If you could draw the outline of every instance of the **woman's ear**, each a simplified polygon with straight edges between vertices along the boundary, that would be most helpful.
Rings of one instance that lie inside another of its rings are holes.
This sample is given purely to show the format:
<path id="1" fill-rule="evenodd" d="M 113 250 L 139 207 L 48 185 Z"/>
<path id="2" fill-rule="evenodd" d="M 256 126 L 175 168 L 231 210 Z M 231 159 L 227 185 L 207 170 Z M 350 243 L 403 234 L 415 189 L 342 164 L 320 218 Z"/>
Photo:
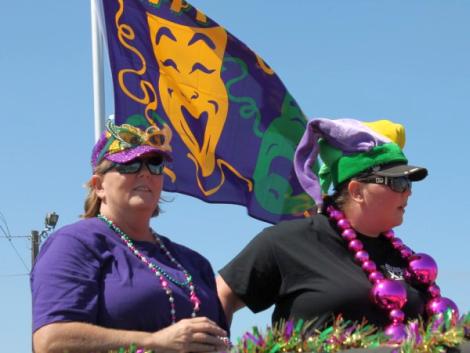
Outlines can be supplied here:
<path id="1" fill-rule="evenodd" d="M 101 199 L 105 198 L 104 197 L 103 179 L 103 175 L 99 175 L 95 174 L 91 177 L 91 183 L 90 183 L 92 188 L 95 192 L 97 196 Z"/>
<path id="2" fill-rule="evenodd" d="M 364 187 L 363 189 L 364 184 L 356 180 L 351 180 L 348 185 L 348 191 L 351 199 L 356 202 L 361 204 L 364 200 L 364 193 L 363 195 Z"/>

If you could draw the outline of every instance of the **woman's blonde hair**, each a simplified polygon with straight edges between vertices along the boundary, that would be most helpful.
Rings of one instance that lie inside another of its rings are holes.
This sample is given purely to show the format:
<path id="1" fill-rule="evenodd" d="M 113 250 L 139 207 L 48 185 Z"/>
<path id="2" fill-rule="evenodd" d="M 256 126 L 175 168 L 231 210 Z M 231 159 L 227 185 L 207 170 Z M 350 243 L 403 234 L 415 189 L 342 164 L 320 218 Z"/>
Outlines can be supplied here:
<path id="1" fill-rule="evenodd" d="M 81 215 L 82 218 L 92 218 L 98 216 L 100 212 L 101 204 L 101 200 L 96 193 L 92 183 L 92 178 L 84 185 L 88 190 L 88 194 L 85 200 L 84 205 L 84 214 Z M 104 175 L 105 171 L 109 170 L 113 162 L 108 160 L 104 159 L 96 166 L 94 171 L 94 175 Z M 153 217 L 158 216 L 160 212 L 160 208 L 157 202 L 156 208 L 152 216 Z"/>

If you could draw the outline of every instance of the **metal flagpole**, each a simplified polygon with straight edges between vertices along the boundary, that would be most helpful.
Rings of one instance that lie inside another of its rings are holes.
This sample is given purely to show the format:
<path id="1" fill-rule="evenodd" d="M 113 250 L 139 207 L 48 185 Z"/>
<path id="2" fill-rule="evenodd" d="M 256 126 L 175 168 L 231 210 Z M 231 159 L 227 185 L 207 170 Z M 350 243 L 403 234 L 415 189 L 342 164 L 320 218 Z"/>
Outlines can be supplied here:
<path id="1" fill-rule="evenodd" d="M 98 12 L 97 5 L 95 0 L 90 0 L 91 10 L 91 26 L 92 48 L 93 96 L 94 125 L 95 141 L 97 141 L 101 133 L 104 129 L 105 101 L 104 90 L 103 57 L 103 37 L 100 31 L 98 23 Z"/>

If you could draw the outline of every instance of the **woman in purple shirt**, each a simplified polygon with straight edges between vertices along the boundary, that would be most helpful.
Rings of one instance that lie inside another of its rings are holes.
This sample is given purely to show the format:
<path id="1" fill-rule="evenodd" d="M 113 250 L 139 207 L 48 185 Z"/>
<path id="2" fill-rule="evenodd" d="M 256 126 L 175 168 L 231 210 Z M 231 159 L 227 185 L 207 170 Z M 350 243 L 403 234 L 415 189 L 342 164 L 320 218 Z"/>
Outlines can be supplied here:
<path id="1" fill-rule="evenodd" d="M 169 352 L 211 352 L 226 349 L 227 340 L 226 321 L 217 296 L 213 271 L 208 261 L 197 253 L 158 234 L 150 228 L 150 218 L 159 214 L 158 202 L 162 188 L 165 163 L 171 160 L 170 147 L 171 134 L 167 126 L 160 130 L 155 125 L 144 130 L 128 125 L 116 126 L 109 121 L 106 130 L 94 147 L 92 155 L 93 175 L 88 183 L 89 194 L 85 202 L 84 219 L 62 228 L 49 237 L 42 247 L 31 275 L 33 307 L 33 344 L 35 352 L 104 352 L 133 344 L 146 349 Z"/>

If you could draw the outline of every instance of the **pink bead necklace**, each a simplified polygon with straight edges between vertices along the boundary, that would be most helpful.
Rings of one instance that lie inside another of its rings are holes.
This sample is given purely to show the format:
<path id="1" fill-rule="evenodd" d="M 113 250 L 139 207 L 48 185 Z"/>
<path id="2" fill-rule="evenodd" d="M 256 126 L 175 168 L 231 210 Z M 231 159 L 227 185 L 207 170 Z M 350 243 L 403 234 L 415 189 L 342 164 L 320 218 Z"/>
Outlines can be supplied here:
<path id="1" fill-rule="evenodd" d="M 187 288 L 189 291 L 189 297 L 193 307 L 191 317 L 196 317 L 197 313 L 200 309 L 201 302 L 196 294 L 195 287 L 192 281 L 192 277 L 186 269 L 175 259 L 155 232 L 151 230 L 152 233 L 161 250 L 178 269 L 183 272 L 185 279 L 184 281 L 180 281 L 173 277 L 160 266 L 147 258 L 135 247 L 132 239 L 110 220 L 99 213 L 98 218 L 105 222 L 123 241 L 135 256 L 143 262 L 155 275 L 159 280 L 168 297 L 172 324 L 176 323 L 176 310 L 173 292 L 168 282 L 169 281 L 182 288 Z"/>
<path id="2" fill-rule="evenodd" d="M 382 273 L 378 271 L 376 264 L 370 258 L 368 252 L 363 249 L 363 244 L 357 237 L 357 233 L 351 226 L 344 213 L 336 209 L 332 206 L 328 206 L 326 210 L 329 218 L 336 223 L 337 227 L 341 233 L 341 237 L 348 243 L 348 248 L 353 255 L 355 260 L 361 267 L 372 284 L 370 295 L 371 301 L 387 312 L 391 323 L 385 328 L 385 334 L 390 337 L 392 342 L 401 343 L 407 336 L 404 312 L 401 310 L 407 301 L 407 293 L 403 283 L 397 280 L 385 279 Z M 382 234 L 389 241 L 393 247 L 408 264 L 403 277 L 408 282 L 427 286 L 427 292 L 429 299 L 426 305 L 426 312 L 429 317 L 441 314 L 450 309 L 454 323 L 459 319 L 459 312 L 455 303 L 450 299 L 441 296 L 439 287 L 435 282 L 437 275 L 437 264 L 430 256 L 422 253 L 415 253 L 402 242 L 399 238 L 395 236 L 393 230 L 389 230 Z"/>

